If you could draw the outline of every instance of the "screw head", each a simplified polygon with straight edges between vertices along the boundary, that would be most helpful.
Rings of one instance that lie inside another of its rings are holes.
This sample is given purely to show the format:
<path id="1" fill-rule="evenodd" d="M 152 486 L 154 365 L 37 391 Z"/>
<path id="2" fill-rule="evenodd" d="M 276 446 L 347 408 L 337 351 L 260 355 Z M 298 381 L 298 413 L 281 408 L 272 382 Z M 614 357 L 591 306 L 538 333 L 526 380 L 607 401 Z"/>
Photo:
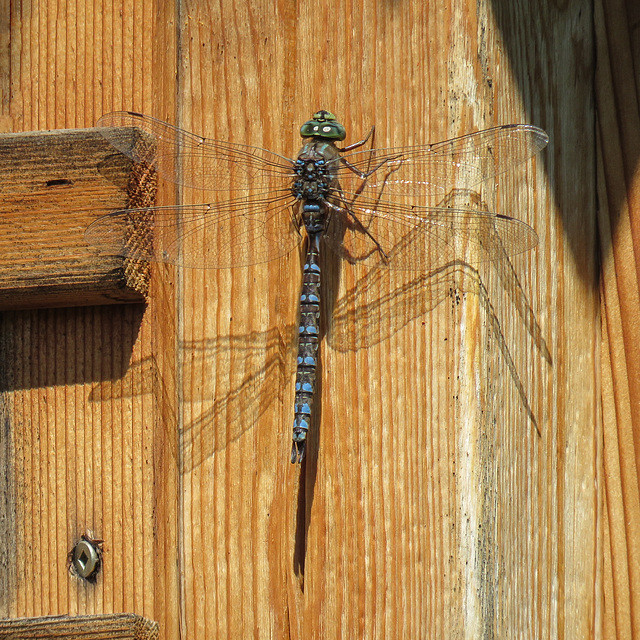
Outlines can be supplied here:
<path id="1" fill-rule="evenodd" d="M 88 579 L 92 577 L 99 567 L 100 561 L 98 550 L 91 542 L 83 538 L 74 547 L 72 559 L 73 565 L 77 573 L 83 578 Z"/>

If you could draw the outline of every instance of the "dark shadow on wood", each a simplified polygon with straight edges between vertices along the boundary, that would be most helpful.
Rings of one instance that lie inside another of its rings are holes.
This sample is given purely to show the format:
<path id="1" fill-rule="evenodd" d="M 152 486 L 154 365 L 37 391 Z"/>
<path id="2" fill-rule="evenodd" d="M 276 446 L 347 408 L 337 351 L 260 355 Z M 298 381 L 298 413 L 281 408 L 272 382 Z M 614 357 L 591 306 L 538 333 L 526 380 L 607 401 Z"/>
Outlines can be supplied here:
<path id="1" fill-rule="evenodd" d="M 550 136 L 549 149 L 541 158 L 546 167 L 558 214 L 562 219 L 562 226 L 575 260 L 584 261 L 585 242 L 590 243 L 593 238 L 595 201 L 595 131 L 596 127 L 593 90 L 596 53 L 593 36 L 594 10 L 592 2 L 564 2 L 543 4 L 516 4 L 508 0 L 491 0 L 491 15 L 500 30 L 500 41 L 504 46 L 511 74 L 517 85 L 526 114 L 526 120 L 546 130 Z M 488 72 L 493 66 L 486 57 L 494 51 L 486 39 L 489 30 L 482 29 L 479 33 L 479 65 L 485 72 L 484 82 L 478 87 L 478 99 L 482 101 L 484 92 L 489 100 L 494 100 L 496 89 Z M 625 128 L 624 117 L 617 123 L 612 123 L 604 135 L 629 142 L 629 156 L 635 160 L 624 168 L 628 178 L 632 176 L 640 156 L 640 148 L 632 143 L 633 135 L 620 135 Z M 598 277 L 594 275 L 590 257 L 583 268 L 578 268 L 577 273 L 591 287 L 598 286 Z M 549 69 L 540 66 L 550 60 L 563 60 Z M 624 55 L 624 38 L 619 38 L 619 45 Z M 613 64 L 614 72 L 623 73 L 619 65 Z M 567 186 L 580 184 L 579 193 Z M 559 113 L 570 113 L 571 117 L 557 118 Z M 626 78 L 619 86 L 630 86 Z M 612 205 L 612 212 L 618 209 Z"/>
<path id="2" fill-rule="evenodd" d="M 126 304 L 120 305 L 15 311 L 4 312 L 0 316 L 0 351 L 4 365 L 3 374 L 0 378 L 0 392 L 95 383 L 115 384 L 122 380 L 129 369 L 134 345 L 137 339 L 145 309 L 145 304 Z"/>

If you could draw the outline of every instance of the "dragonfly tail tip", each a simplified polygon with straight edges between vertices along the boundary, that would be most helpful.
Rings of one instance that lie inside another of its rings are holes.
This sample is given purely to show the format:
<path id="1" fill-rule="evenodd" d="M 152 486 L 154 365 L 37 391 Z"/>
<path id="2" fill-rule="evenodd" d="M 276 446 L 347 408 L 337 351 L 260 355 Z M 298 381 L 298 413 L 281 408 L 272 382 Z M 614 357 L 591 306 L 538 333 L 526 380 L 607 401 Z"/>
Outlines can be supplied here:
<path id="1" fill-rule="evenodd" d="M 304 457 L 305 449 L 305 441 L 297 441 L 299 442 L 294 441 L 292 445 L 291 456 L 291 463 L 293 464 L 302 462 Z"/>

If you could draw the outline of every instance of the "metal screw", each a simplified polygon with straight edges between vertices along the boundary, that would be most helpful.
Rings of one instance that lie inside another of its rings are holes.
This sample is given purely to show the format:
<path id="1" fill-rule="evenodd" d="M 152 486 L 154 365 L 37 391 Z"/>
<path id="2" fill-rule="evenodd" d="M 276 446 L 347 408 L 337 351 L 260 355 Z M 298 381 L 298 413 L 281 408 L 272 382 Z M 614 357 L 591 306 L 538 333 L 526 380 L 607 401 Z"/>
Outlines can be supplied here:
<path id="1" fill-rule="evenodd" d="M 72 561 L 74 567 L 79 576 L 89 580 L 99 568 L 100 562 L 100 557 L 98 547 L 93 544 L 90 540 L 84 536 L 74 547 Z"/>

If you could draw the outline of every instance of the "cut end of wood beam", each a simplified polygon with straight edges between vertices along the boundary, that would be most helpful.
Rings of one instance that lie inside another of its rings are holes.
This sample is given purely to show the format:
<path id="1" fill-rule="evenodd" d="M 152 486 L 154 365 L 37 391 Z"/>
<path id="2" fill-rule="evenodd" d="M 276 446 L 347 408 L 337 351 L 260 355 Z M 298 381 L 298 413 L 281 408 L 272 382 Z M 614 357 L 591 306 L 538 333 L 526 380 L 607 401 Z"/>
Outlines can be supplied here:
<path id="1" fill-rule="evenodd" d="M 150 275 L 149 262 L 105 253 L 87 243 L 83 232 L 98 218 L 118 210 L 154 206 L 157 181 L 153 167 L 138 165 L 112 147 L 97 129 L 87 129 L 0 135 L 0 278 L 0 309 L 76 306 L 143 301 L 147 293 Z M 138 231 L 149 223 L 139 213 L 133 215 Z M 146 241 L 150 242 L 150 228 L 146 228 Z M 131 137 L 143 135 L 132 128 Z"/>

